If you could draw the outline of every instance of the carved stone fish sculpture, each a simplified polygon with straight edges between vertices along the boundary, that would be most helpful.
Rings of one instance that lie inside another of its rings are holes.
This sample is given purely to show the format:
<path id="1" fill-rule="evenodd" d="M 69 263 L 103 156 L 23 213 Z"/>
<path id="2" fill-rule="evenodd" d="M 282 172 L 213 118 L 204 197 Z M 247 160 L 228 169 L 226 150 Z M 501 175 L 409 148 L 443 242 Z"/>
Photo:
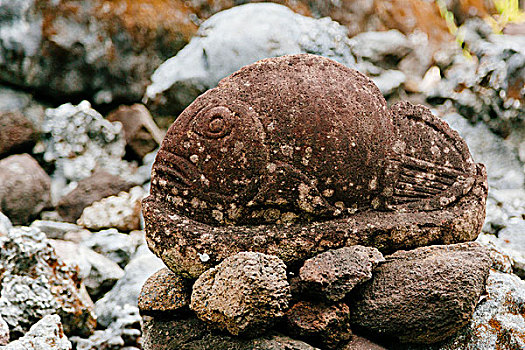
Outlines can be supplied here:
<path id="1" fill-rule="evenodd" d="M 356 244 L 373 246 L 385 252 L 432 244 L 453 243 L 476 239 L 484 220 L 487 186 L 484 166 L 473 162 L 465 142 L 447 124 L 431 114 L 427 108 L 404 102 L 388 108 L 385 99 L 370 79 L 358 72 L 329 59 L 311 55 L 292 55 L 262 60 L 239 70 L 199 97 L 181 114 L 168 131 L 153 167 L 150 195 L 143 201 L 147 240 L 150 247 L 174 271 L 194 278 L 211 266 L 240 251 L 255 251 L 277 255 L 286 263 L 293 266 L 325 250 Z"/>

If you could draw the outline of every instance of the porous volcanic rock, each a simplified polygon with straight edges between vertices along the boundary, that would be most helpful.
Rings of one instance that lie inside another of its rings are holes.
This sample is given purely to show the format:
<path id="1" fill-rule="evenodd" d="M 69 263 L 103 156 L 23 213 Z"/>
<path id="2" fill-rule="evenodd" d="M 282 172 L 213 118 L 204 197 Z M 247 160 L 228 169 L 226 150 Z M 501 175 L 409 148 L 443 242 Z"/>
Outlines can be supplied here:
<path id="1" fill-rule="evenodd" d="M 452 335 L 469 323 L 480 296 L 484 292 L 486 280 L 492 263 L 487 249 L 475 242 L 468 242 L 451 245 L 423 247 L 408 251 L 399 251 L 387 257 L 385 263 L 380 264 L 374 273 L 374 278 L 357 289 L 357 293 L 351 304 L 352 312 L 352 325 L 357 325 L 382 336 L 397 338 L 402 342 L 413 343 L 432 343 L 440 341 Z"/>
<path id="2" fill-rule="evenodd" d="M 72 350 L 72 344 L 64 333 L 62 324 L 59 315 L 54 314 L 52 315 L 47 315 L 31 326 L 30 330 L 21 338 L 10 343 L 3 349 L 6 350 Z"/>
<path id="3" fill-rule="evenodd" d="M 290 297 L 289 290 L 289 285 L 286 278 L 286 267 L 282 261 L 274 256 L 253 252 L 242 252 L 226 259 L 216 267 L 205 272 L 199 277 L 193 286 L 190 308 L 196 313 L 199 318 L 219 329 L 228 331 L 234 335 L 256 336 L 262 333 L 279 318 L 283 316 L 287 308 Z"/>
<path id="4" fill-rule="evenodd" d="M 138 299 L 138 306 L 142 314 L 179 311 L 189 307 L 190 301 L 192 283 L 175 274 L 166 268 L 162 268 L 147 279 L 143 286 Z"/>
<path id="5" fill-rule="evenodd" d="M 194 13 L 180 0 L 161 1 L 143 0 L 133 1 L 117 0 L 108 2 L 101 0 L 79 3 L 67 0 L 53 1 L 27 0 L 14 0 L 2 4 L 0 19 L 2 26 L 0 33 L 0 79 L 11 84 L 34 90 L 57 99 L 81 95 L 98 103 L 107 103 L 113 100 L 138 101 L 142 95 L 149 76 L 160 63 L 174 54 L 186 44 L 198 27 L 192 20 Z"/>
<path id="6" fill-rule="evenodd" d="M 64 221 L 75 223 L 82 214 L 83 210 L 94 202 L 110 196 L 116 195 L 122 191 L 128 191 L 133 185 L 116 175 L 112 175 L 105 171 L 96 171 L 90 176 L 80 181 L 75 189 L 60 199 L 57 205 L 57 210 Z"/>
<path id="7" fill-rule="evenodd" d="M 231 336 L 221 333 L 210 332 L 205 323 L 193 316 L 187 315 L 175 318 L 171 317 L 148 316 L 144 316 L 142 329 L 143 335 L 143 350 L 150 350 L 178 349 L 185 350 L 256 350 L 319 350 L 319 349 L 299 340 L 292 339 L 286 336 L 272 333 L 261 337 L 249 340 L 244 338 Z"/>
<path id="8" fill-rule="evenodd" d="M 0 209 L 15 225 L 28 224 L 45 208 L 51 205 L 51 196 L 50 191 L 51 179 L 40 166 L 34 158 L 27 154 L 13 155 L 0 160 L 0 202 Z"/>
<path id="9" fill-rule="evenodd" d="M 10 154 L 30 152 L 35 143 L 36 143 L 37 133 L 33 124 L 23 114 L 15 112 L 8 112 L 6 113 L 0 112 L 0 157 Z"/>
<path id="10" fill-rule="evenodd" d="M 331 349 L 336 349 L 342 343 L 346 342 L 351 338 L 352 334 L 350 327 L 350 309 L 345 303 L 339 303 L 331 305 L 323 304 L 317 304 L 310 302 L 304 302 L 302 301 L 295 304 L 286 314 L 287 322 L 291 335 L 318 345 L 322 348 Z"/>
<path id="11" fill-rule="evenodd" d="M 292 55 L 263 60 L 248 66 L 222 80 L 218 87 L 207 92 L 193 102 L 168 130 L 153 167 L 150 194 L 142 203 L 148 245 L 174 272 L 196 278 L 204 271 L 240 251 L 254 251 L 276 255 L 288 265 L 300 265 L 307 259 L 329 249 L 361 244 L 387 252 L 432 244 L 446 244 L 476 239 L 484 221 L 487 184 L 483 165 L 474 163 L 464 141 L 442 121 L 424 107 L 400 102 L 389 109 L 377 87 L 365 76 L 330 59 L 312 55 Z"/>
<path id="12" fill-rule="evenodd" d="M 110 121 L 117 121 L 122 122 L 124 134 L 128 148 L 137 159 L 142 160 L 145 155 L 155 150 L 161 143 L 164 135 L 155 123 L 151 115 L 145 106 L 140 104 L 135 104 L 131 106 L 121 106 L 115 111 L 109 114 L 107 118 Z"/>
<path id="13" fill-rule="evenodd" d="M 57 314 L 62 318 L 64 331 L 68 335 L 81 335 L 88 336 L 93 332 L 96 324 L 95 316 L 93 312 L 93 304 L 84 288 L 78 274 L 78 270 L 63 263 L 57 256 L 50 243 L 42 232 L 36 229 L 23 227 L 10 230 L 7 236 L 0 237 L 0 313 L 9 326 L 11 333 L 11 338 L 15 339 L 27 332 L 32 325 L 46 315 Z"/>
<path id="14" fill-rule="evenodd" d="M 380 262 L 384 261 L 383 255 L 375 248 L 360 246 L 351 246 L 325 252 L 305 261 L 299 272 L 300 283 L 303 284 L 303 289 L 332 301 L 337 301 L 342 299 L 356 286 L 372 278 L 372 271 Z"/>

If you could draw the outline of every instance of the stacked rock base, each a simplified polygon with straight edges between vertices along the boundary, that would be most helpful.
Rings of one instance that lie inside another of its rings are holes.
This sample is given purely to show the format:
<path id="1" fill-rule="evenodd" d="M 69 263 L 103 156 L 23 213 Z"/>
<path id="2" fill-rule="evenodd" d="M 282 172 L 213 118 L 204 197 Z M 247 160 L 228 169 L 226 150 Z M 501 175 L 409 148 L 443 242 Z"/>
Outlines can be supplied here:
<path id="1" fill-rule="evenodd" d="M 165 268 L 150 277 L 144 286 L 139 299 L 139 305 L 143 318 L 144 350 L 166 349 L 360 349 L 367 340 L 352 333 L 362 334 L 388 348 L 394 344 L 407 343 L 430 344 L 439 342 L 454 334 L 468 324 L 485 287 L 491 264 L 491 260 L 486 249 L 473 241 L 459 244 L 423 247 L 408 251 L 400 251 L 385 257 L 375 248 L 360 246 L 347 247 L 322 253 L 306 261 L 298 272 L 293 273 L 275 256 L 252 252 L 238 253 L 202 274 L 195 282 L 182 278 Z"/>

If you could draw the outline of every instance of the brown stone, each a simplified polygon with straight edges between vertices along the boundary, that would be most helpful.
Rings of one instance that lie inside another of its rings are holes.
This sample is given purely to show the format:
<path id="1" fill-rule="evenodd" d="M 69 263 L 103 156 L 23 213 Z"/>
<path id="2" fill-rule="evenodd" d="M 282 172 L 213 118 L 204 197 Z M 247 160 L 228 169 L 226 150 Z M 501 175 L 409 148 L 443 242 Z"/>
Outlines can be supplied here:
<path id="1" fill-rule="evenodd" d="M 242 335 L 251 337 L 260 335 L 284 315 L 290 298 L 289 285 L 286 279 L 286 266 L 278 257 L 252 252 L 242 252 L 224 260 L 221 264 L 203 273 L 197 280 L 193 286 L 190 308 L 195 312 L 200 319 L 221 330 L 225 330 L 234 335 Z"/>
<path id="2" fill-rule="evenodd" d="M 342 343 L 346 342 L 351 338 L 352 334 L 350 327 L 350 310 L 346 304 L 342 303 L 338 303 L 333 305 L 317 304 L 301 301 L 294 305 L 286 314 L 288 326 L 292 335 L 310 342 L 319 346 L 324 349 L 335 349 Z"/>
<path id="3" fill-rule="evenodd" d="M 107 197 L 119 194 L 122 191 L 128 191 L 133 185 L 118 176 L 110 174 L 104 171 L 97 171 L 89 177 L 78 182 L 78 186 L 72 191 L 60 199 L 56 208 L 63 220 L 69 222 L 75 223 L 77 219 L 81 216 L 84 209 L 95 202 Z"/>
<path id="4" fill-rule="evenodd" d="M 121 106 L 115 111 L 108 115 L 107 119 L 113 122 L 118 121 L 122 123 L 125 138 L 128 148 L 137 159 L 141 160 L 147 154 L 155 150 L 161 143 L 164 135 L 157 126 L 148 110 L 144 105 L 139 104 L 135 104 L 131 106 Z"/>
<path id="5" fill-rule="evenodd" d="M 139 295 L 138 306 L 142 314 L 149 314 L 165 312 L 174 312 L 181 311 L 188 308 L 190 302 L 191 290 L 191 285 L 190 281 L 186 280 L 170 271 L 168 268 L 162 268 L 147 279 Z"/>
<path id="6" fill-rule="evenodd" d="M 28 225 L 42 210 L 51 206 L 50 190 L 51 180 L 35 159 L 26 153 L 21 155 L 13 155 L 0 160 L 0 211 L 6 215 L 16 225 Z"/>
<path id="7" fill-rule="evenodd" d="M 372 271 L 380 262 L 384 261 L 383 255 L 375 248 L 360 246 L 351 246 L 325 252 L 307 260 L 301 268 L 299 274 L 300 280 L 303 285 L 303 289 L 332 301 L 337 301 L 342 299 L 356 286 L 372 278 Z"/>
<path id="8" fill-rule="evenodd" d="M 195 317 L 187 315 L 176 318 L 157 316 L 144 316 L 142 324 L 142 345 L 144 350 L 164 350 L 168 349 L 187 350 L 319 350 L 304 342 L 292 339 L 286 336 L 274 333 L 253 339 L 246 339 L 219 333 L 211 332 L 207 329 L 206 324 Z"/>
<path id="9" fill-rule="evenodd" d="M 18 153 L 31 152 L 37 138 L 37 133 L 33 124 L 23 114 L 16 112 L 0 112 L 0 157 L 11 154 Z"/>
<path id="10" fill-rule="evenodd" d="M 469 322 L 480 297 L 484 290 L 491 263 L 488 251 L 477 243 L 470 242 L 452 245 L 423 247 L 408 251 L 399 251 L 386 257 L 386 262 L 377 267 L 374 273 L 374 278 L 357 288 L 358 292 L 352 303 L 352 325 L 357 325 L 384 337 L 387 336 L 397 338 L 402 342 L 413 343 L 432 343 L 440 341 L 454 334 Z"/>
<path id="11" fill-rule="evenodd" d="M 197 277 L 208 268 L 240 251 L 256 251 L 279 256 L 287 265 L 299 264 L 325 250 L 360 244 L 375 247 L 384 252 L 433 244 L 452 243 L 476 239 L 484 220 L 487 185 L 484 166 L 473 162 L 466 144 L 455 131 L 424 107 L 402 102 L 388 109 L 385 100 L 371 80 L 358 72 L 326 58 L 312 55 L 291 55 L 259 61 L 241 69 L 195 100 L 179 117 L 168 131 L 153 167 L 150 195 L 142 202 L 149 247 L 175 272 Z"/>
<path id="12" fill-rule="evenodd" d="M 384 347 L 373 342 L 368 339 L 358 336 L 354 335 L 349 343 L 345 344 L 347 345 L 342 348 L 342 350 L 386 350 L 388 349 Z"/>

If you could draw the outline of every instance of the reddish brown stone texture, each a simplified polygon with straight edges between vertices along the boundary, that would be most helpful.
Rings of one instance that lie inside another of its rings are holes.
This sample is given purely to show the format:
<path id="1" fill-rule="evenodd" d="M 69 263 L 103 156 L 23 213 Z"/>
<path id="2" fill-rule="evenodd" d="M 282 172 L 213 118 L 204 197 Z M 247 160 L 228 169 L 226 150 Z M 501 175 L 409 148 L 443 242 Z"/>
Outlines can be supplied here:
<path id="1" fill-rule="evenodd" d="M 83 210 L 94 202 L 109 196 L 117 195 L 120 191 L 127 191 L 133 186 L 118 176 L 112 175 L 104 171 L 97 171 L 87 178 L 78 182 L 78 186 L 72 191 L 63 197 L 58 203 L 56 208 L 64 221 L 71 222 L 75 222 L 82 214 Z"/>
<path id="2" fill-rule="evenodd" d="M 485 285 L 491 264 L 490 256 L 487 249 L 477 243 L 469 242 L 452 245 L 423 247 L 408 251 L 399 251 L 385 258 L 388 260 L 377 268 L 371 281 L 367 282 L 360 288 L 351 304 L 352 310 L 352 325 L 363 327 L 383 337 L 393 337 L 407 343 L 433 343 L 446 339 L 468 324 L 481 295 L 485 289 Z"/>
<path id="3" fill-rule="evenodd" d="M 6 156 L 10 154 L 18 153 L 31 152 L 37 138 L 37 132 L 34 126 L 23 114 L 16 112 L 0 112 L 0 157 Z"/>
<path id="4" fill-rule="evenodd" d="M 163 268 L 148 278 L 142 288 L 138 301 L 138 306 L 142 314 L 152 314 L 166 312 L 182 311 L 189 306 L 191 293 L 191 282 L 180 277 L 172 272 L 168 268 Z"/>
<path id="5" fill-rule="evenodd" d="M 323 251 L 357 244 L 376 247 L 384 253 L 432 244 L 446 244 L 475 239 L 483 224 L 487 186 L 484 166 L 473 163 L 465 143 L 457 134 L 424 107 L 401 103 L 389 110 L 377 87 L 364 75 L 328 59 L 311 55 L 293 55 L 259 61 L 222 80 L 218 87 L 205 93 L 184 111 L 168 131 L 153 168 L 151 194 L 143 203 L 148 245 L 173 271 L 196 277 L 205 270 L 237 252 L 254 251 L 277 255 L 288 265 L 298 264 Z"/>
<path id="6" fill-rule="evenodd" d="M 339 303 L 332 305 L 318 304 L 301 301 L 294 305 L 287 313 L 287 322 L 291 335 L 305 340 L 324 349 L 334 349 L 351 338 L 352 334 L 350 327 L 350 311 L 347 305 L 343 303 Z"/>
<path id="7" fill-rule="evenodd" d="M 160 130 L 155 123 L 146 107 L 140 104 L 135 104 L 131 106 L 121 106 L 115 111 L 108 115 L 107 119 L 113 122 L 116 121 L 122 122 L 124 134 L 128 149 L 133 153 L 131 154 L 140 160 L 147 154 L 155 150 L 161 143 L 164 135 Z"/>

